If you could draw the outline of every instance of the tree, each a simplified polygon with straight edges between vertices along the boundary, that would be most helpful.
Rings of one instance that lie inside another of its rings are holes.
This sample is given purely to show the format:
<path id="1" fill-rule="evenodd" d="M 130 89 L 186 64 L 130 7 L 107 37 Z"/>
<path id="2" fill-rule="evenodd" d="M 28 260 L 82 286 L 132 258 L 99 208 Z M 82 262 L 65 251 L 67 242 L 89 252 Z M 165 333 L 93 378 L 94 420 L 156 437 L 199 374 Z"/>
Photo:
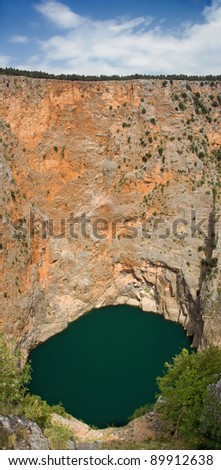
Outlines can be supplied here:
<path id="1" fill-rule="evenodd" d="M 221 449 L 221 397 L 220 393 L 221 385 L 221 379 L 218 384 L 213 384 L 208 386 L 207 390 L 204 398 L 203 407 L 200 419 L 200 431 L 204 440 L 205 445 L 203 447 L 207 447 L 214 449 Z"/>
<path id="2" fill-rule="evenodd" d="M 158 402 L 157 407 L 169 430 L 173 429 L 175 435 L 180 434 L 178 435 L 193 439 L 198 439 L 202 435 L 200 430 L 202 410 L 207 391 L 207 387 L 211 384 L 217 383 L 221 375 L 221 350 L 216 347 L 211 347 L 201 352 L 197 352 L 190 353 L 185 349 L 173 359 L 173 364 L 166 363 L 167 372 L 164 376 L 157 379 L 158 384 L 161 394 L 161 398 Z"/>

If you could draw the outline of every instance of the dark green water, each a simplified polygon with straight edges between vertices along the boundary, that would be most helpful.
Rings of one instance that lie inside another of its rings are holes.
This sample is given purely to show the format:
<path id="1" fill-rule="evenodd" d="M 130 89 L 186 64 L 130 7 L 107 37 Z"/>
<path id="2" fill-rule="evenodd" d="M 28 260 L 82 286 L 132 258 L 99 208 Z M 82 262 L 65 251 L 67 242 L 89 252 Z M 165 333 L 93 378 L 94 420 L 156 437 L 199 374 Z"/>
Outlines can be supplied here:
<path id="1" fill-rule="evenodd" d="M 129 417 L 135 409 L 147 403 L 154 402 L 154 398 L 157 391 L 156 382 L 156 377 L 164 372 L 164 363 L 169 360 L 183 348 L 190 349 L 190 341 L 186 336 L 182 327 L 176 323 L 164 320 L 162 316 L 145 312 L 129 306 L 123 305 L 94 310 L 71 324 L 66 330 L 51 338 L 31 352 L 30 357 L 33 369 L 30 391 L 39 395 L 50 404 L 57 404 L 61 402 L 69 413 L 89 424 L 104 427 L 110 424 L 121 425 L 127 423 Z"/>

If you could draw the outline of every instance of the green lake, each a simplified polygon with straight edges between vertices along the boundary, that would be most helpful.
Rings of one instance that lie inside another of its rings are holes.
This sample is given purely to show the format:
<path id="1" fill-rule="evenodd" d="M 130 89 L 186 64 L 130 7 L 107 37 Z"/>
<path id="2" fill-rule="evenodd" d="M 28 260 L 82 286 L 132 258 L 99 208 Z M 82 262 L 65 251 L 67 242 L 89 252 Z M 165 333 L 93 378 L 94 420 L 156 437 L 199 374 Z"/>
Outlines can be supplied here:
<path id="1" fill-rule="evenodd" d="M 112 424 L 118 426 L 126 424 L 134 410 L 147 403 L 153 403 L 157 392 L 156 377 L 164 372 L 164 361 L 169 361 L 184 348 L 190 349 L 191 340 L 187 337 L 182 326 L 170 321 L 166 321 L 162 316 L 145 312 L 133 307 L 123 305 L 105 307 L 88 313 L 69 325 L 67 329 L 46 341 L 30 353 L 30 358 L 33 370 L 30 388 L 31 393 L 39 395 L 50 404 L 57 404 L 61 402 L 67 411 L 75 417 L 98 427 L 105 427 Z"/>

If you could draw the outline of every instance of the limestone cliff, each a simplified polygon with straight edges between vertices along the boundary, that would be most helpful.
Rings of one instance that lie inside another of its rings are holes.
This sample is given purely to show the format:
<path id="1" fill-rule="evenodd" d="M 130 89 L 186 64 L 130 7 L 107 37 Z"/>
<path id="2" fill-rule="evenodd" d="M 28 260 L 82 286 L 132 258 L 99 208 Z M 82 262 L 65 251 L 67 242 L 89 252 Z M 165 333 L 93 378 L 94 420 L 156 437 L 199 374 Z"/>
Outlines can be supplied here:
<path id="1" fill-rule="evenodd" d="M 8 340 L 15 336 L 24 352 L 66 327 L 68 323 L 95 307 L 123 303 L 139 306 L 146 311 L 153 311 L 182 324 L 190 335 L 194 335 L 193 345 L 221 344 L 221 234 L 220 229 L 221 83 L 149 80 L 101 82 L 70 82 L 11 77 L 0 77 L 3 99 L 1 105 L 1 130 L 3 197 L 3 237 L 2 244 L 3 262 L 2 327 Z"/>

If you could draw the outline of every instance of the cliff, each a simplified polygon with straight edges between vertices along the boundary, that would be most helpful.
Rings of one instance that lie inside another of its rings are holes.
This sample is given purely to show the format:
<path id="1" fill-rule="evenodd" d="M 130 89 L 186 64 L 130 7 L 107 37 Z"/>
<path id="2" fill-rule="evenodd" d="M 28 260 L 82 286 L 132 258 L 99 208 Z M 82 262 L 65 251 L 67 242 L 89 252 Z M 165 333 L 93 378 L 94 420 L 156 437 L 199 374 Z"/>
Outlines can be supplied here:
<path id="1" fill-rule="evenodd" d="M 24 353 L 49 337 L 65 328 L 67 324 L 93 308 L 111 304 L 127 303 L 162 315 L 166 318 L 181 323 L 193 338 L 193 345 L 200 348 L 208 344 L 221 344 L 221 275 L 220 183 L 221 159 L 221 82 L 199 82 L 147 80 L 100 82 L 72 82 L 2 76 L 1 81 L 2 94 L 1 111 L 1 130 L 3 199 L 3 215 L 2 266 L 3 282 L 1 326 L 8 340 L 15 337 Z"/>

